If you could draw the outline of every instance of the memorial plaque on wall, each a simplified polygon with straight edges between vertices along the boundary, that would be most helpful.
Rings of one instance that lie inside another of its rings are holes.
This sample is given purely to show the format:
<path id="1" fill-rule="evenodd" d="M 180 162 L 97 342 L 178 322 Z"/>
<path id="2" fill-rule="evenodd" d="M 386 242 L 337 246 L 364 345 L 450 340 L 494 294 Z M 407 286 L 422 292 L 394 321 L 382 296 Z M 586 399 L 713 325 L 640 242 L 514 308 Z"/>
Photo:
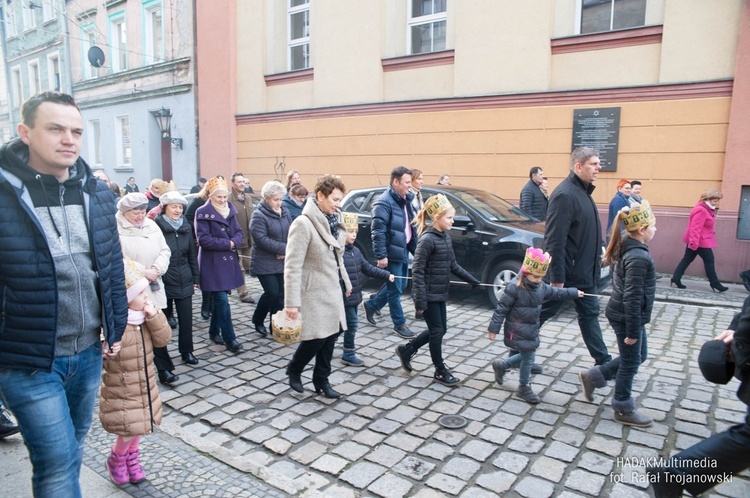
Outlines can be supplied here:
<path id="1" fill-rule="evenodd" d="M 617 164 L 620 118 L 621 107 L 613 107 L 609 108 L 598 108 L 578 109 L 574 110 L 572 146 L 571 151 L 580 146 L 588 146 L 596 148 L 600 153 L 601 171 L 613 172 L 617 170 Z"/>

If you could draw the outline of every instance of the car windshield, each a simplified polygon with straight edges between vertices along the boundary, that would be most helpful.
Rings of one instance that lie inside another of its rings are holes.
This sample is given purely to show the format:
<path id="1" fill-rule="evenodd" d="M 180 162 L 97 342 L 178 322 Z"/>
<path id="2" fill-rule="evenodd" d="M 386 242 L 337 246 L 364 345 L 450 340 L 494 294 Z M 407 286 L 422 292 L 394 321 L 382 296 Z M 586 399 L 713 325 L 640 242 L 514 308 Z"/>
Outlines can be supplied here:
<path id="1" fill-rule="evenodd" d="M 497 196 L 488 192 L 477 190 L 468 190 L 464 191 L 451 189 L 450 193 L 458 198 L 474 210 L 480 213 L 490 221 L 495 222 L 518 222 L 535 221 L 517 207 Z"/>

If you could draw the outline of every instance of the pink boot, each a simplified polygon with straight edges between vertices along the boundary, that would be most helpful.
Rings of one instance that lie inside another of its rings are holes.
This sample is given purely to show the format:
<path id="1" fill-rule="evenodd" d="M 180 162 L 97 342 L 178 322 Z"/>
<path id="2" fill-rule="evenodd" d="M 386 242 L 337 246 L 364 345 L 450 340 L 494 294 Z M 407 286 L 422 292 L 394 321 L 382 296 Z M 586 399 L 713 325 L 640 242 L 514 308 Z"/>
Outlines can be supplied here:
<path id="1" fill-rule="evenodd" d="M 129 481 L 134 484 L 137 484 L 146 480 L 146 475 L 139 462 L 139 457 L 140 453 L 138 449 L 136 451 L 128 453 L 126 461 L 127 467 L 127 472 L 129 475 Z"/>
<path id="2" fill-rule="evenodd" d="M 126 455 L 119 455 L 111 451 L 110 455 L 107 460 L 106 465 L 111 479 L 115 484 L 122 485 L 128 483 L 130 479 L 126 465 Z"/>

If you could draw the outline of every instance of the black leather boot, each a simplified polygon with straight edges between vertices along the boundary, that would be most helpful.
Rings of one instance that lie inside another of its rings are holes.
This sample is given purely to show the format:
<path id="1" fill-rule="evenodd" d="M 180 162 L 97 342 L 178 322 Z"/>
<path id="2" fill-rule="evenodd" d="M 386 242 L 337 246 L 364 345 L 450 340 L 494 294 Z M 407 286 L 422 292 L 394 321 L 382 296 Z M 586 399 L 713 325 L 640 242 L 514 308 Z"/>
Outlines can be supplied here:
<path id="1" fill-rule="evenodd" d="M 326 398 L 333 399 L 337 399 L 341 397 L 341 394 L 334 390 L 328 382 L 324 384 L 314 384 L 315 392 L 318 394 L 323 394 Z"/>
<path id="2" fill-rule="evenodd" d="M 301 374 L 297 373 L 291 372 L 288 367 L 286 372 L 289 377 L 289 384 L 290 388 L 299 393 L 303 393 L 304 390 L 301 379 Z"/>

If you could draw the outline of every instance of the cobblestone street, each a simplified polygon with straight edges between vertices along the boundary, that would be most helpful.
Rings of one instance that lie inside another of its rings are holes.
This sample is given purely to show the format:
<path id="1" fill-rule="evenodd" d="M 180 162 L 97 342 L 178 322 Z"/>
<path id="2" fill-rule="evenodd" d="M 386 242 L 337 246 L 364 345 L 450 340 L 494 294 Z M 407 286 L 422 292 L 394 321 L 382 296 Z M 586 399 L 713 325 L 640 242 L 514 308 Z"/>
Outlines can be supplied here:
<path id="1" fill-rule="evenodd" d="M 454 496 L 471 497 L 494 496 L 599 496 L 632 497 L 649 496 L 643 467 L 625 459 L 666 456 L 743 419 L 747 407 L 736 399 L 737 380 L 724 387 L 703 380 L 696 362 L 701 343 L 725 329 L 746 293 L 739 285 L 712 304 L 704 291 L 679 293 L 661 286 L 648 337 L 649 359 L 642 365 L 634 386 L 639 407 L 656 422 L 648 429 L 627 428 L 612 420 L 611 387 L 597 391 L 593 403 L 585 402 L 578 383 L 578 371 L 593 364 L 582 341 L 572 308 L 567 308 L 543 327 L 537 359 L 545 371 L 531 380 L 543 401 L 534 407 L 514 397 L 519 371 L 510 371 L 503 386 L 496 385 L 490 361 L 508 353 L 501 339 L 490 342 L 485 331 L 492 312 L 485 294 L 455 288 L 448 306 L 449 331 L 444 340 L 446 363 L 463 382 L 455 389 L 432 382 L 432 367 L 426 347 L 412 360 L 415 370 L 410 376 L 402 370 L 393 350 L 402 340 L 392 332 L 386 307 L 378 327 L 369 325 L 361 312 L 357 340 L 358 355 L 366 361 L 366 368 L 344 367 L 340 362 L 340 341 L 334 356 L 331 384 L 345 396 L 336 402 L 314 394 L 308 369 L 303 376 L 306 392 L 300 395 L 289 390 L 284 370 L 296 346 L 287 347 L 257 335 L 249 321 L 254 307 L 231 298 L 235 326 L 246 351 L 237 356 L 208 341 L 207 322 L 197 318 L 195 328 L 197 369 L 182 365 L 176 352 L 176 334 L 171 348 L 181 380 L 172 388 L 161 387 L 166 410 L 161 432 L 143 439 L 143 461 L 151 480 L 138 486 L 124 486 L 123 490 L 133 496 Z M 96 419 L 84 463 L 105 478 L 104 460 L 113 437 L 102 432 Z M 709 496 L 750 496 L 748 472 L 714 489 Z M 459 414 L 469 422 L 462 429 L 441 428 L 440 415 Z M 601 323 L 611 354 L 617 353 L 614 335 L 605 320 L 602 307 Z M 411 299 L 403 298 L 406 317 L 414 316 Z M 261 291 L 256 279 L 248 279 L 256 298 Z M 423 322 L 413 322 L 413 331 L 424 329 Z"/>

